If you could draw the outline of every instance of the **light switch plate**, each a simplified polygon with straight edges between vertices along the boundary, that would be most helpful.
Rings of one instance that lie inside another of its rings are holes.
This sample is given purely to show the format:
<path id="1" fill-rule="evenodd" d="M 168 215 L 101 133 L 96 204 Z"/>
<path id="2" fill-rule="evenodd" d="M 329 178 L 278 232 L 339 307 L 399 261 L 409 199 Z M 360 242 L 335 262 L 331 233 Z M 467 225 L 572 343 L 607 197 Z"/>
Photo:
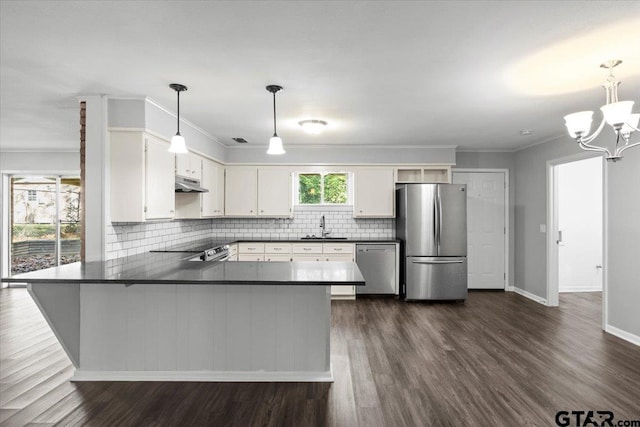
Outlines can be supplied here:
<path id="1" fill-rule="evenodd" d="M 546 233 L 547 229 L 546 231 L 546 224 L 540 224 L 539 229 L 541 233 Z"/>

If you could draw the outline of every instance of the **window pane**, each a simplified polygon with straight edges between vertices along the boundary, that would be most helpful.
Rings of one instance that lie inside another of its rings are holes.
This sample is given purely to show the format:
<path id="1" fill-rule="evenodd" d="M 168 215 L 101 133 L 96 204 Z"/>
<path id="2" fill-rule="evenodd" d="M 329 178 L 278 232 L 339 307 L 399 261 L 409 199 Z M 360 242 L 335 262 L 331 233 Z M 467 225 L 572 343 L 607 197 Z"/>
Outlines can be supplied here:
<path id="1" fill-rule="evenodd" d="M 338 174 L 327 174 L 324 178 L 324 202 L 330 204 L 345 204 L 348 198 L 347 191 L 347 175 L 343 173 Z"/>
<path id="2" fill-rule="evenodd" d="M 299 204 L 321 204 L 321 174 L 299 174 Z"/>

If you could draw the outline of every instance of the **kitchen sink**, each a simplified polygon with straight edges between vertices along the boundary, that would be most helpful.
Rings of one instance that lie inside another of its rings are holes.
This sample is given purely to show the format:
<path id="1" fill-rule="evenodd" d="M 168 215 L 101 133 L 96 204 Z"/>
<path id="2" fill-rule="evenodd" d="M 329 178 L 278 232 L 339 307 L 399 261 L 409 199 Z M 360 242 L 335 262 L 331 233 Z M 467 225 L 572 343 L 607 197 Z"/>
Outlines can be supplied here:
<path id="1" fill-rule="evenodd" d="M 312 236 L 308 236 L 306 237 L 302 237 L 301 240 L 321 240 L 325 241 L 338 240 L 347 240 L 347 237 L 322 237 Z"/>

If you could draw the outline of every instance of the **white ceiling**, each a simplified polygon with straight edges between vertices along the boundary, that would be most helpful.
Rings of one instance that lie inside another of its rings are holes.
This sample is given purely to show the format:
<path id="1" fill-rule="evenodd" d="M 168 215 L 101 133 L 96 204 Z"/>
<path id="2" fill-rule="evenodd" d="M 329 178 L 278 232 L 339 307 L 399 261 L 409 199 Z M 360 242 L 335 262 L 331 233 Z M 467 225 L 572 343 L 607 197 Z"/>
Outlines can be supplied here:
<path id="1" fill-rule="evenodd" d="M 620 97 L 640 102 L 640 2 L 552 1 L 493 2 L 477 1 L 418 2 L 378 1 L 325 2 L 101 1 L 69 2 L 1 1 L 1 124 L 0 147 L 5 150 L 78 148 L 77 95 L 102 93 L 117 96 L 147 96 L 167 107 L 175 110 L 175 93 L 167 86 L 174 81 L 190 87 L 181 97 L 181 116 L 216 136 L 225 145 L 237 145 L 230 138 L 245 137 L 251 145 L 266 145 L 272 131 L 272 99 L 264 86 L 278 83 L 286 88 L 278 94 L 278 132 L 287 145 L 456 145 L 465 149 L 513 149 L 564 136 L 563 114 L 586 109 L 596 110 L 605 101 L 601 84 L 607 75 L 597 65 L 613 57 L 625 61 L 615 72 L 621 82 Z M 323 119 L 331 124 L 321 136 L 307 136 L 296 123 L 304 118 Z M 519 136 L 521 129 L 533 129 L 533 136 Z"/>

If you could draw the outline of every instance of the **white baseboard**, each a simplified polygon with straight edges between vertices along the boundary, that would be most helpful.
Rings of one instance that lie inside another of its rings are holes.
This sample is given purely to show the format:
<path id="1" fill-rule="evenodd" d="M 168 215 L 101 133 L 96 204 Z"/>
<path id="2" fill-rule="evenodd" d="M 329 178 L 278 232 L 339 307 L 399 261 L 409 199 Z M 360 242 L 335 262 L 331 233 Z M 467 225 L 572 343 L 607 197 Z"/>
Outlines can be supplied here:
<path id="1" fill-rule="evenodd" d="M 506 286 L 505 289 L 505 291 L 511 292 L 515 292 L 515 286 Z"/>
<path id="2" fill-rule="evenodd" d="M 519 288 L 515 287 L 513 287 L 513 291 L 518 294 L 523 296 L 534 301 L 543 305 L 547 305 L 547 300 L 529 292 Z"/>
<path id="3" fill-rule="evenodd" d="M 589 292 L 601 292 L 603 291 L 602 287 L 598 288 L 588 287 L 576 287 L 574 288 L 568 288 L 559 290 L 559 293 L 570 293 Z"/>
<path id="4" fill-rule="evenodd" d="M 609 333 L 633 344 L 640 346 L 640 336 L 638 336 L 607 324 L 605 327 L 605 332 Z"/>
<path id="5" fill-rule="evenodd" d="M 87 371 L 76 369 L 71 381 L 169 381 L 192 382 L 334 382 L 332 371 L 320 372 L 306 372 L 302 371 L 296 372 L 234 371 Z"/>

